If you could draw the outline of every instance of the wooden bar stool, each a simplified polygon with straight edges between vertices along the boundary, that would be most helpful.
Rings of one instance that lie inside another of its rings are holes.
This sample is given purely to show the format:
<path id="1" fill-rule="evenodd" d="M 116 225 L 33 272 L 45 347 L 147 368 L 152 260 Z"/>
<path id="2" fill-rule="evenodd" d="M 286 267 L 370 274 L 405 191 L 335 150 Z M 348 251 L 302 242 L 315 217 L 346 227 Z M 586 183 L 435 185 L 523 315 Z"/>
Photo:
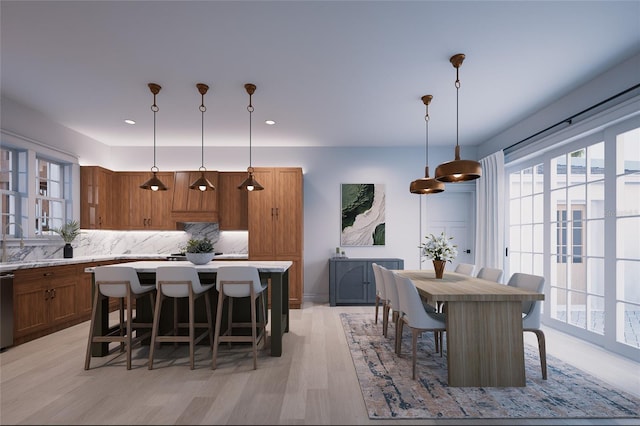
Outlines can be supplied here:
<path id="1" fill-rule="evenodd" d="M 151 297 L 151 307 L 153 311 L 155 289 L 154 285 L 141 285 L 135 269 L 127 266 L 99 266 L 94 269 L 95 288 L 89 335 L 84 370 L 90 369 L 91 352 L 93 343 L 103 343 L 120 342 L 120 352 L 126 351 L 127 370 L 131 370 L 131 352 L 132 346 L 138 343 L 143 339 L 150 336 L 152 324 L 148 323 L 135 323 L 133 317 L 133 301 L 144 296 Z M 94 333 L 98 305 L 104 298 L 119 298 L 119 323 L 116 329 L 109 331 L 104 335 L 97 337 Z M 138 334 L 137 329 L 149 328 L 146 333 Z M 132 337 L 135 330 L 136 338 Z"/>
<path id="2" fill-rule="evenodd" d="M 148 368 L 152 370 L 155 347 L 157 343 L 166 342 L 189 342 L 190 369 L 194 370 L 194 357 L 195 345 L 208 335 L 211 347 L 213 343 L 211 325 L 212 318 L 209 294 L 214 284 L 203 285 L 199 278 L 196 268 L 192 266 L 159 266 L 156 270 L 156 279 L 157 295 L 150 346 Z M 174 309 L 173 334 L 159 336 L 158 333 L 162 303 L 165 297 L 174 298 Z M 205 302 L 207 319 L 207 323 L 195 323 L 195 300 L 203 296 Z M 188 323 L 178 323 L 178 298 L 188 298 Z M 179 328 L 188 328 L 188 335 L 179 335 Z M 204 328 L 208 329 L 196 337 L 195 330 Z"/>
<path id="3" fill-rule="evenodd" d="M 256 267 L 250 266 L 224 266 L 217 269 L 217 277 L 216 288 L 218 292 L 218 298 L 212 361 L 212 369 L 216 368 L 218 347 L 220 342 L 252 342 L 253 352 L 253 368 L 257 370 L 257 345 L 259 340 L 266 337 L 266 305 L 264 296 L 267 284 L 262 284 Z M 233 308 L 233 298 L 250 297 L 251 323 L 236 323 L 232 322 Z M 221 336 L 220 331 L 224 299 L 228 299 L 228 328 Z M 251 327 L 251 336 L 232 335 L 233 328 Z M 262 321 L 257 322 L 256 305 L 256 300 L 260 296 L 263 316 Z M 261 332 L 258 336 L 255 328 L 260 328 Z"/>

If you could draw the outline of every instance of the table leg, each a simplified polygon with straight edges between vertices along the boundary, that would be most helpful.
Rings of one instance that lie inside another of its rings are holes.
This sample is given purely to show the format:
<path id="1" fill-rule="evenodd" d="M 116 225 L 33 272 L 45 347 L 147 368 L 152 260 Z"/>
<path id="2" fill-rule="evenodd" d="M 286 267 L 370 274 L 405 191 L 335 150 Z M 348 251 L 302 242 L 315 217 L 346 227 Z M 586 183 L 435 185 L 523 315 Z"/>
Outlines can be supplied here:
<path id="1" fill-rule="evenodd" d="M 494 302 L 447 302 L 447 353 L 449 386 L 496 387 L 516 386 L 521 387 L 526 385 L 521 309 L 521 301 Z"/>
<path id="2" fill-rule="evenodd" d="M 271 328 L 271 356 L 282 356 L 282 337 L 284 333 L 289 331 L 289 311 L 288 270 L 283 273 L 271 273 Z"/>

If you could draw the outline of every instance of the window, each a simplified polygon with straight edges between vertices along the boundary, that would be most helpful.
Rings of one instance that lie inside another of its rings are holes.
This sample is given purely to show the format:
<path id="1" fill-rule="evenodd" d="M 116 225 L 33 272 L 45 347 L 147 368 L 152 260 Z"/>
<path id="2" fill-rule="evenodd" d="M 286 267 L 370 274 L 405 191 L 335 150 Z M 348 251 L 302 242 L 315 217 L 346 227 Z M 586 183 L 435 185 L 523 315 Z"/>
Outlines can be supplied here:
<path id="1" fill-rule="evenodd" d="M 602 311 L 604 304 L 604 272 L 604 253 L 598 247 L 604 247 L 604 218 L 603 214 L 604 196 L 604 142 L 601 141 L 551 158 L 550 186 L 551 190 L 550 217 L 555 218 L 551 228 L 556 230 L 552 236 L 551 277 L 549 281 L 551 292 L 550 302 L 552 318 L 575 326 L 602 334 L 604 330 L 604 315 Z"/>
<path id="2" fill-rule="evenodd" d="M 20 151 L 3 147 L 0 151 L 0 205 L 2 229 L 2 233 L 15 238 L 21 237 L 22 233 L 26 233 L 27 229 L 24 227 L 27 221 L 23 213 L 27 214 L 27 209 L 23 208 L 26 201 L 26 183 L 27 179 L 26 172 L 26 168 L 27 158 L 26 151 Z"/>
<path id="3" fill-rule="evenodd" d="M 640 120 L 636 118 L 621 122 L 522 160 L 520 164 L 506 165 L 509 182 L 508 229 L 509 255 L 507 264 L 509 273 L 522 272 L 545 276 L 544 323 L 627 356 L 636 357 L 640 354 L 640 287 L 637 280 L 640 275 L 640 128 Z"/>
<path id="4" fill-rule="evenodd" d="M 616 135 L 616 207 L 615 211 L 616 233 L 619 237 L 616 242 L 616 270 L 617 274 L 616 299 L 616 341 L 640 348 L 640 335 L 638 331 L 640 323 L 640 287 L 637 280 L 640 275 L 640 244 L 638 236 L 640 235 L 640 162 L 640 128 Z"/>
<path id="5" fill-rule="evenodd" d="M 51 229 L 59 227 L 66 222 L 66 212 L 71 206 L 67 206 L 69 190 L 68 179 L 65 178 L 65 165 L 47 159 L 37 158 L 36 162 L 37 176 L 36 174 L 35 219 L 35 235 L 44 235 L 51 234 Z"/>

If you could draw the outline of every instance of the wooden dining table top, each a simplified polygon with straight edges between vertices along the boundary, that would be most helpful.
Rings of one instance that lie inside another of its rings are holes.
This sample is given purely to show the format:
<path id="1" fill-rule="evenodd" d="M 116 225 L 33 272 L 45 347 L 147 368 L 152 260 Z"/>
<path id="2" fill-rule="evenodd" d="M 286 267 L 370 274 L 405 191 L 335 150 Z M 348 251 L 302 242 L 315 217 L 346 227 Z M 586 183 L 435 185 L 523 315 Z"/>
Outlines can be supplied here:
<path id="1" fill-rule="evenodd" d="M 525 290 L 510 286 L 454 272 L 445 272 L 442 279 L 436 279 L 434 270 L 398 270 L 394 273 L 411 279 L 421 295 L 434 302 L 495 301 L 523 301 L 544 300 L 544 294 Z"/>

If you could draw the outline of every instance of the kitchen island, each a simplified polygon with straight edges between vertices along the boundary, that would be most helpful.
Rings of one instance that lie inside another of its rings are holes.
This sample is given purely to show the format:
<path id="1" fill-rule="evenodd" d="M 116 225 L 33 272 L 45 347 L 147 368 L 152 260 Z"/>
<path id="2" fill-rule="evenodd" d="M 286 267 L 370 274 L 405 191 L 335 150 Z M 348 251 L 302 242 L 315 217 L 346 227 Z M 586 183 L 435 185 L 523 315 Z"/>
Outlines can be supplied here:
<path id="1" fill-rule="evenodd" d="M 292 261 L 247 261 L 235 260 L 231 261 L 218 260 L 202 265 L 193 265 L 197 270 L 202 282 L 211 283 L 215 282 L 217 268 L 223 266 L 256 266 L 261 278 L 269 279 L 269 285 L 271 308 L 271 321 L 270 346 L 271 356 L 282 356 L 282 340 L 283 334 L 289 331 L 289 269 L 292 265 Z M 155 283 L 155 271 L 158 266 L 182 266 L 184 262 L 148 261 L 138 261 L 125 264 L 134 268 L 138 274 L 142 283 Z M 95 322 L 94 331 L 97 335 L 103 335 L 108 327 L 108 301 L 105 301 L 97 307 L 100 320 Z M 150 322 L 151 314 L 151 309 L 142 304 L 136 308 L 137 320 L 141 322 Z M 108 352 L 108 344 L 102 343 L 93 343 L 92 356 L 105 356 Z M 89 267 L 84 271 L 92 274 L 92 280 L 94 283 L 93 267 Z M 203 315 L 203 312 L 196 312 L 196 315 Z M 216 302 L 212 300 L 212 306 L 216 306 Z"/>

